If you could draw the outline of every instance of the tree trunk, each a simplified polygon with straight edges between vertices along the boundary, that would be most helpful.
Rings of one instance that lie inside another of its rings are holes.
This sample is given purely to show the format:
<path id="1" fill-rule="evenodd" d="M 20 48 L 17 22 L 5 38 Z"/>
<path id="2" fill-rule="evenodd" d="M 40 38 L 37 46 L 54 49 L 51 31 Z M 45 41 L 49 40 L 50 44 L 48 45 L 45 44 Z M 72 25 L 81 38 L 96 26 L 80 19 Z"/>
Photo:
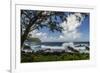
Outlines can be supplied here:
<path id="1" fill-rule="evenodd" d="M 30 20 L 30 22 L 28 26 L 24 32 L 24 33 L 21 37 L 21 49 L 25 41 L 26 40 L 31 28 L 38 19 L 40 15 L 41 17 L 42 12 L 41 12 L 35 17 L 33 18 L 35 19 Z"/>

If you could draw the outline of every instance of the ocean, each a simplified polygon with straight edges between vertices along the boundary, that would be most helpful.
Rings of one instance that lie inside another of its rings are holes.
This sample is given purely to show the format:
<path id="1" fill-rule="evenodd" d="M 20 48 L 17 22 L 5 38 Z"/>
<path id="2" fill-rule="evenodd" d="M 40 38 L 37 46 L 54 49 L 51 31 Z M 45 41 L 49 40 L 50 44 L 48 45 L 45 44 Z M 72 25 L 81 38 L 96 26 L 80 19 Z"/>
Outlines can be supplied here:
<path id="1" fill-rule="evenodd" d="M 46 49 L 48 48 L 53 49 L 66 49 L 63 47 L 67 45 L 76 46 L 85 45 L 89 46 L 89 42 L 43 42 L 36 45 L 32 44 L 31 43 L 31 47 L 33 50 Z"/>
<path id="2" fill-rule="evenodd" d="M 65 43 L 73 43 L 75 45 L 81 44 L 85 44 L 90 45 L 90 43 L 88 42 L 42 42 L 41 45 L 50 46 L 61 46 Z"/>

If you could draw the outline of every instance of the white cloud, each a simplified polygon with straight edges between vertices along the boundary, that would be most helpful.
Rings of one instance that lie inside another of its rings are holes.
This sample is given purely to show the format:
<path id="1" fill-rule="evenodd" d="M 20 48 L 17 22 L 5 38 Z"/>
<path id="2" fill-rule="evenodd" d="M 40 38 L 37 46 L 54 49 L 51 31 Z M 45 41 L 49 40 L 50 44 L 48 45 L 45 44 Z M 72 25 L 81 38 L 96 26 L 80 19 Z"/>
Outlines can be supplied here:
<path id="1" fill-rule="evenodd" d="M 43 32 L 40 32 L 36 30 L 35 30 L 31 32 L 32 36 L 32 37 L 36 37 L 40 39 L 42 41 L 46 40 L 48 38 L 48 34 Z"/>
<path id="2" fill-rule="evenodd" d="M 30 33 L 31 35 L 32 33 L 32 37 L 36 37 L 40 39 L 40 40 L 44 42 L 49 42 L 47 41 L 51 42 L 60 41 L 57 36 L 53 37 L 55 36 L 51 36 L 47 33 L 43 32 L 40 32 L 35 30 Z"/>
<path id="3" fill-rule="evenodd" d="M 62 26 L 64 30 L 62 31 L 62 35 L 57 36 L 53 37 L 55 36 L 50 36 L 49 33 L 41 32 L 35 30 L 30 33 L 34 34 L 31 36 L 36 37 L 37 37 L 41 39 L 41 41 L 46 41 L 44 42 L 48 41 L 52 42 L 53 41 L 73 41 L 80 38 L 82 33 L 79 32 L 77 28 L 80 26 L 82 21 L 83 21 L 84 17 L 84 15 L 83 17 L 81 13 L 75 13 L 73 14 L 68 15 L 67 19 L 66 17 L 67 21 L 68 22 L 64 21 L 65 22 L 61 23 L 61 27 Z"/>
<path id="4" fill-rule="evenodd" d="M 59 38 L 60 40 L 69 41 L 74 41 L 76 39 L 80 38 L 82 33 L 79 32 L 77 28 L 80 26 L 82 21 L 83 21 L 84 17 L 84 15 L 83 17 L 81 13 L 77 13 L 73 14 L 67 15 L 69 16 L 65 19 L 67 19 L 67 23 L 65 20 L 61 25 L 62 26 L 64 30 L 62 31 L 63 35 L 60 35 Z"/>
<path id="5" fill-rule="evenodd" d="M 80 26 L 82 21 L 84 17 L 81 15 L 83 14 L 77 13 L 69 15 L 68 15 L 67 19 L 66 17 L 67 21 L 67 22 L 65 21 L 60 25 L 65 28 L 63 29 L 67 31 L 72 31 L 76 30 L 76 28 Z M 80 21 L 79 22 L 79 20 L 80 20 Z"/>

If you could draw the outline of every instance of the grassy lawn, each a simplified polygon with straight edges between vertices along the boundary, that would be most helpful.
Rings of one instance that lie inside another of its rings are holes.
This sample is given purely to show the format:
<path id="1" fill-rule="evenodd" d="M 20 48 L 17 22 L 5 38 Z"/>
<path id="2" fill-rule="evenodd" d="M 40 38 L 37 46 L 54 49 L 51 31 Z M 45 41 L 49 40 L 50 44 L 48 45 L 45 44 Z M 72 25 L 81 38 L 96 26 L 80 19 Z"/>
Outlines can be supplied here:
<path id="1" fill-rule="evenodd" d="M 89 54 L 85 53 L 55 53 L 57 54 L 53 53 L 26 53 L 28 54 L 22 53 L 21 56 L 21 61 L 22 63 L 33 62 L 40 62 L 53 61 L 67 61 L 80 60 L 89 60 Z"/>

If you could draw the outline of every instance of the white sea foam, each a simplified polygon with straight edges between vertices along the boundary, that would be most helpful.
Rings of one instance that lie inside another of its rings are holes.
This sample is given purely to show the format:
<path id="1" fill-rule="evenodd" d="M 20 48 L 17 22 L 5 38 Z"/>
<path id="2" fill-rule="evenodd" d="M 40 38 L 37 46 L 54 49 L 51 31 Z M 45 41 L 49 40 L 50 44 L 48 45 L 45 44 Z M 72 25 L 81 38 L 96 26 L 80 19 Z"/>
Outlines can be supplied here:
<path id="1" fill-rule="evenodd" d="M 69 42 L 71 43 L 63 43 L 62 46 L 66 48 L 66 47 L 70 46 L 74 48 L 74 46 L 75 46 L 73 42 Z"/>
<path id="2" fill-rule="evenodd" d="M 64 47 L 62 46 L 51 46 L 41 45 L 41 48 L 46 49 L 48 48 L 53 49 L 64 49 Z"/>
<path id="3" fill-rule="evenodd" d="M 68 47 L 69 46 L 75 49 L 75 50 L 79 50 L 81 54 L 82 53 L 85 52 L 89 52 L 88 49 L 87 51 L 85 46 L 80 46 L 76 47 L 73 42 L 69 42 L 71 43 L 63 43 L 62 46 L 53 46 L 41 45 L 37 45 L 31 46 L 32 50 L 36 51 L 41 50 L 50 49 L 54 50 L 53 49 L 57 50 L 55 49 L 61 49 L 66 50 Z"/>

